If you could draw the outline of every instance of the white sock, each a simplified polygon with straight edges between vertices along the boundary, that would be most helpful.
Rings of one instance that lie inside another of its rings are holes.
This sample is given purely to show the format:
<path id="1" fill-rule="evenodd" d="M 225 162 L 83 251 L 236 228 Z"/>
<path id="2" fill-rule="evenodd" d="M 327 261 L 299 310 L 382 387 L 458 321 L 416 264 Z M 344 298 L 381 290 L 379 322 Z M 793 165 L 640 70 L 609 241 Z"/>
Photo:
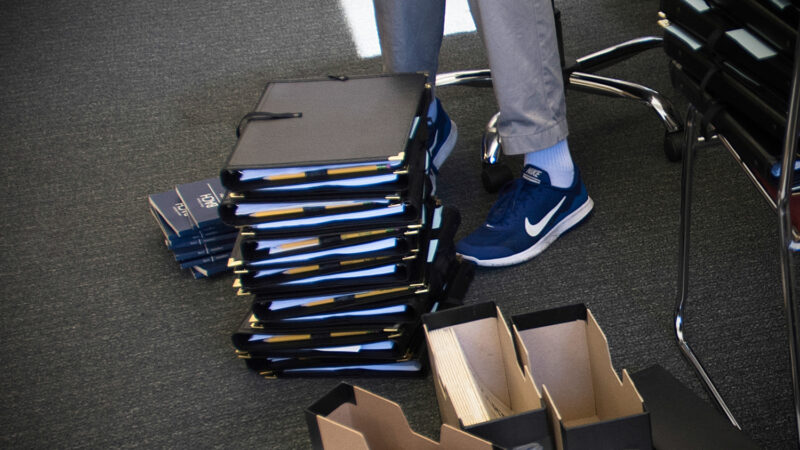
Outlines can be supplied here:
<path id="1" fill-rule="evenodd" d="M 524 156 L 524 165 L 532 165 L 547 172 L 552 186 L 562 188 L 566 188 L 572 185 L 574 177 L 574 166 L 566 139 L 556 144 L 551 147 L 540 150 L 527 153 Z"/>

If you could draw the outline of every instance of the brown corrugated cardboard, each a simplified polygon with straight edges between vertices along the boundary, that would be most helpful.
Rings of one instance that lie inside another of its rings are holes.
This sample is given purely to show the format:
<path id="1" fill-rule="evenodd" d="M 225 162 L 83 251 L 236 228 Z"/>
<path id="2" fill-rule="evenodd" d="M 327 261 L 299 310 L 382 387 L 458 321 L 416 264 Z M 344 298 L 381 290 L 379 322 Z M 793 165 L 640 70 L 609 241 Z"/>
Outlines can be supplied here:
<path id="1" fill-rule="evenodd" d="M 558 449 L 651 449 L 650 422 L 641 397 L 627 372 L 623 370 L 621 380 L 613 367 L 606 338 L 591 312 L 583 305 L 573 305 L 567 307 L 515 316 L 512 321 L 522 363 L 528 368 L 547 403 L 555 430 L 555 440 Z"/>
<path id="2" fill-rule="evenodd" d="M 453 426 L 458 426 L 503 448 L 511 448 L 528 445 L 532 448 L 553 449 L 551 434 L 543 401 L 530 373 L 519 365 L 511 333 L 501 313 L 493 302 L 465 306 L 423 316 L 424 327 L 429 344 L 429 357 L 442 421 Z M 466 360 L 481 388 L 510 409 L 510 414 L 478 423 L 466 425 L 457 412 L 453 400 L 454 392 L 449 392 L 443 382 L 439 367 L 442 363 L 442 358 L 451 356 L 430 346 L 430 333 L 446 328 L 452 329 L 457 338 Z"/>
<path id="3" fill-rule="evenodd" d="M 493 448 L 490 443 L 448 425 L 443 425 L 438 443 L 413 431 L 410 427 L 399 405 L 365 390 L 342 382 L 324 397 L 306 410 L 306 418 L 311 436 L 312 445 L 315 449 L 336 450 L 381 450 L 385 449 L 406 450 L 489 450 Z"/>

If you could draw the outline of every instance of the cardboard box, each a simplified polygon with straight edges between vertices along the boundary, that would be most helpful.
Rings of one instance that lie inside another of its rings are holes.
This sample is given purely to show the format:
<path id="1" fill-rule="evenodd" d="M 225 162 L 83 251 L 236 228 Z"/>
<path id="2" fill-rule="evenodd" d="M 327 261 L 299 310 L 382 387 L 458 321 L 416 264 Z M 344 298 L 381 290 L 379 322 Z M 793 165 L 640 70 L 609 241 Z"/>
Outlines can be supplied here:
<path id="1" fill-rule="evenodd" d="M 489 302 L 454 308 L 435 313 L 422 315 L 426 337 L 429 343 L 429 355 L 440 413 L 443 423 L 461 428 L 502 448 L 528 448 L 540 450 L 553 449 L 550 426 L 548 422 L 546 409 L 539 391 L 527 369 L 520 367 L 511 333 L 503 316 L 494 303 Z M 455 409 L 453 397 L 458 392 L 449 392 L 442 382 L 437 365 L 445 362 L 438 361 L 434 350 L 430 345 L 430 332 L 450 326 L 457 338 L 474 376 L 495 397 L 511 408 L 507 416 L 465 426 Z"/>
<path id="2" fill-rule="evenodd" d="M 493 450 L 490 443 L 448 425 L 442 425 L 439 443 L 412 431 L 399 405 L 363 389 L 342 383 L 306 410 L 306 418 L 310 433 L 313 448 L 331 450 L 381 450 L 385 449 L 402 450 Z"/>
<path id="3" fill-rule="evenodd" d="M 606 338 L 591 312 L 584 305 L 580 304 L 516 316 L 512 320 L 521 360 L 543 393 L 556 432 L 554 437 L 558 449 L 572 450 L 583 449 L 652 449 L 650 417 L 644 407 L 644 403 L 627 371 L 623 370 L 621 381 L 613 366 Z"/>

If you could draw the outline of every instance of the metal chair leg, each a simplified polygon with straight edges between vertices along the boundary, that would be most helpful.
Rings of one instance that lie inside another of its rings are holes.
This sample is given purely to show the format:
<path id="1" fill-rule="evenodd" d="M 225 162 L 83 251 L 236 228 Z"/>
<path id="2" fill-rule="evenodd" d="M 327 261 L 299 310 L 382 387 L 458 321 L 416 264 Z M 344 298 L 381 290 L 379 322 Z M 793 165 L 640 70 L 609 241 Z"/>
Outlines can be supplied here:
<path id="1" fill-rule="evenodd" d="M 800 441 L 800 366 L 800 354 L 798 354 L 798 323 L 795 275 L 792 262 L 792 250 L 799 250 L 793 238 L 793 228 L 790 211 L 791 190 L 794 177 L 794 168 L 796 157 L 798 122 L 800 118 L 800 25 L 799 27 L 795 53 L 792 83 L 782 159 L 782 171 L 780 179 L 777 202 L 777 210 L 779 217 L 781 274 L 783 295 L 789 333 L 789 343 L 793 388 L 796 426 L 798 433 L 798 441 Z"/>
<path id="2" fill-rule="evenodd" d="M 681 205 L 679 247 L 678 297 L 674 320 L 674 324 L 677 342 L 683 354 L 690 362 L 707 389 L 729 420 L 736 428 L 741 429 L 713 382 L 685 339 L 684 332 L 685 319 L 684 312 L 688 297 L 689 245 L 691 210 L 693 167 L 696 142 L 698 138 L 700 114 L 694 106 L 690 106 L 687 115 L 684 139 L 684 145 L 681 184 Z"/>
<path id="3" fill-rule="evenodd" d="M 679 116 L 676 112 L 671 102 L 656 91 L 639 84 L 602 76 L 580 72 L 572 72 L 568 79 L 568 88 L 596 94 L 619 98 L 625 98 L 640 101 L 653 109 L 662 121 L 668 133 L 680 131 L 682 127 Z"/>

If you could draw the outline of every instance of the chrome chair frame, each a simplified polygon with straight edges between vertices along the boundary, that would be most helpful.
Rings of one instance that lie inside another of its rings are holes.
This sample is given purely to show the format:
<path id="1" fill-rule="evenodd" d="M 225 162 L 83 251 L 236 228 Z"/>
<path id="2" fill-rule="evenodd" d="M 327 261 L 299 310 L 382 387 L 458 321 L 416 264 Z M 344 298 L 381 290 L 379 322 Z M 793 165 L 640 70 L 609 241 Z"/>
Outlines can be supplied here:
<path id="1" fill-rule="evenodd" d="M 798 340 L 800 325 L 798 321 L 795 272 L 792 252 L 800 251 L 800 237 L 791 222 L 790 203 L 794 170 L 782 170 L 776 200 L 770 196 L 751 171 L 740 159 L 735 149 L 723 135 L 718 135 L 720 142 L 731 154 L 767 201 L 777 212 L 779 223 L 781 278 L 783 298 L 789 334 L 789 349 L 793 389 L 796 427 L 800 444 L 800 355 L 798 351 L 800 344 Z M 688 286 L 690 220 L 694 155 L 697 147 L 701 115 L 694 105 L 690 105 L 686 120 L 681 183 L 681 209 L 680 222 L 677 303 L 674 318 L 674 326 L 677 343 L 684 356 L 690 362 L 712 397 L 734 426 L 741 428 L 708 374 L 686 340 L 684 329 L 686 323 L 685 310 L 689 295 Z M 794 167 L 796 156 L 798 124 L 800 120 L 800 30 L 798 30 L 798 42 L 795 55 L 788 115 L 781 160 L 782 168 Z"/>
<path id="2" fill-rule="evenodd" d="M 682 123 L 671 102 L 657 92 L 643 85 L 590 73 L 630 58 L 644 51 L 662 47 L 663 39 L 659 37 L 648 36 L 630 40 L 577 59 L 573 64 L 565 65 L 563 69 L 565 77 L 565 88 L 611 97 L 637 100 L 654 110 L 665 126 L 667 139 L 682 131 Z M 492 87 L 491 70 L 466 70 L 439 74 L 436 78 L 436 86 L 448 86 L 457 85 L 479 87 Z M 500 113 L 496 113 L 487 123 L 484 137 L 482 161 L 486 164 L 495 164 L 499 160 L 502 145 L 498 135 L 496 126 Z M 668 155 L 672 160 L 677 157 Z"/>

